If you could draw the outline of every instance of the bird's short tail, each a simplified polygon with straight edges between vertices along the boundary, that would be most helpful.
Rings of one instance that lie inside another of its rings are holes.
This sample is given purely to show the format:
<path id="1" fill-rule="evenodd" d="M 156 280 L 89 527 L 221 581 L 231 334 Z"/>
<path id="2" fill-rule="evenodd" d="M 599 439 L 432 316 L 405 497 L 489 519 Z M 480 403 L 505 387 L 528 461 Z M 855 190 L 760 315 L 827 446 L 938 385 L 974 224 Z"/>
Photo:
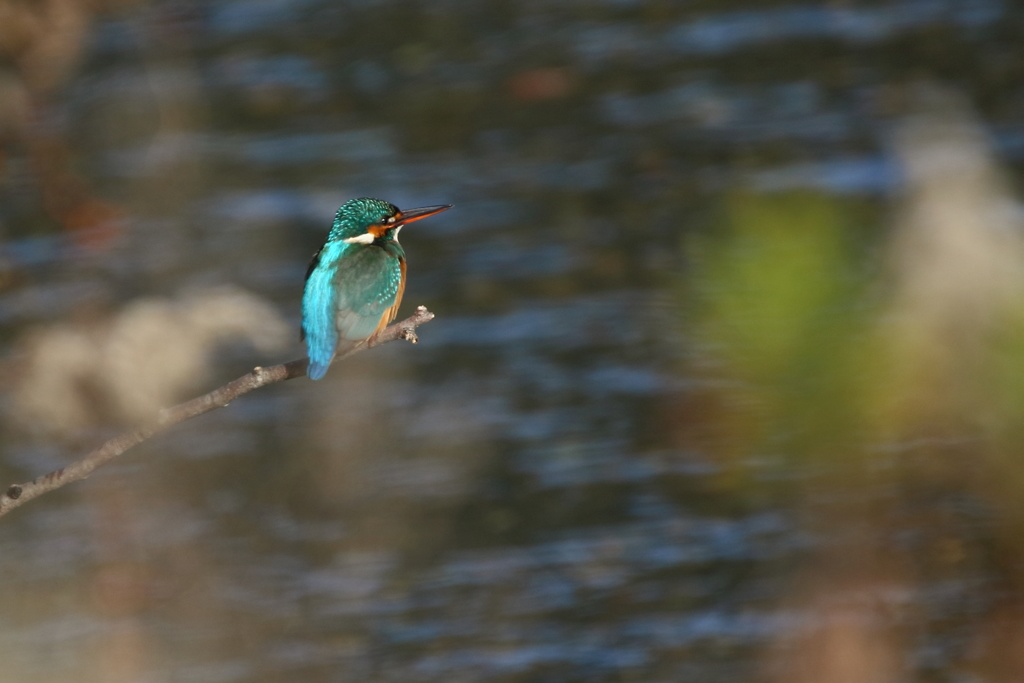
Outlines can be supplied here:
<path id="1" fill-rule="evenodd" d="M 310 357 L 307 367 L 307 376 L 313 380 L 318 380 L 324 377 L 330 366 L 334 360 L 343 358 L 350 354 L 353 349 L 364 340 L 354 341 L 343 339 L 336 342 L 330 355 L 323 355 L 316 359 Z"/>
<path id="2" fill-rule="evenodd" d="M 310 361 L 307 367 L 307 376 L 312 380 L 318 380 L 324 377 L 331 363 L 322 363 Z"/>

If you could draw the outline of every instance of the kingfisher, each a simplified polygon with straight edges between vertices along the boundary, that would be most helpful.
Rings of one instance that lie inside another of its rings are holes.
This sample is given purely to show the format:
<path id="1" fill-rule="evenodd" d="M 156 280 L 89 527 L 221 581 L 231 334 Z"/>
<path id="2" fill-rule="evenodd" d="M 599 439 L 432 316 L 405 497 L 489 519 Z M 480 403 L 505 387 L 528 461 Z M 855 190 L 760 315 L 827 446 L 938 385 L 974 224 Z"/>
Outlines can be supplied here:
<path id="1" fill-rule="evenodd" d="M 326 373 L 334 357 L 380 332 L 395 319 L 406 285 L 406 263 L 404 250 L 397 239 L 403 225 L 446 211 L 452 205 L 440 205 L 404 210 L 380 199 L 359 198 L 348 201 L 339 208 L 325 243 L 314 255 L 307 271 L 302 306 L 302 332 L 306 342 L 308 359 L 307 376 L 314 380 L 321 379 Z"/>

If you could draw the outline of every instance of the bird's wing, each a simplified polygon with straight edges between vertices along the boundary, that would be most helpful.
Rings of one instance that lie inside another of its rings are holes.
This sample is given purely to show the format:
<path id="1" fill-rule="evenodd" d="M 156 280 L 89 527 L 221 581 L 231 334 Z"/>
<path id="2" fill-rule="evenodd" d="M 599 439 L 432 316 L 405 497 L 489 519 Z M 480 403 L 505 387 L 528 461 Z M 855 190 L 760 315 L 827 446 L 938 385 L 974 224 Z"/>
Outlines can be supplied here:
<path id="1" fill-rule="evenodd" d="M 369 337 L 394 318 L 404 285 L 404 264 L 400 259 L 375 246 L 354 245 L 335 271 L 332 288 L 335 292 L 335 326 L 339 339 L 357 341 Z"/>

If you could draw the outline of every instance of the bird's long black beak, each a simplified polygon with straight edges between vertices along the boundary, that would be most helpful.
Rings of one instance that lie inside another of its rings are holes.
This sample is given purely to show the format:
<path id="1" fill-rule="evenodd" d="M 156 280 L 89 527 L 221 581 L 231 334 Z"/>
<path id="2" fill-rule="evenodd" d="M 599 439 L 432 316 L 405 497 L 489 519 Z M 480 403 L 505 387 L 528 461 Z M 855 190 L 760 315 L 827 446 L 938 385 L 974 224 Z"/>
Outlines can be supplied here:
<path id="1" fill-rule="evenodd" d="M 396 224 L 403 225 L 428 217 L 452 208 L 452 205 L 437 205 L 400 211 L 397 217 Z"/>

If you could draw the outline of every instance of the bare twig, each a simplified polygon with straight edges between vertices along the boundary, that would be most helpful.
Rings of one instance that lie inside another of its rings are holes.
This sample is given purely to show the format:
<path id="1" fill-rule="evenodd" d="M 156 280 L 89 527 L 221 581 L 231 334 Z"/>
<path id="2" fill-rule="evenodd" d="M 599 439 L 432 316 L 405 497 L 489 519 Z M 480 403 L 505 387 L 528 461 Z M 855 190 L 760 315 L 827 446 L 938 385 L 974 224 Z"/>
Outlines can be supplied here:
<path id="1" fill-rule="evenodd" d="M 0 516 L 36 497 L 75 481 L 86 478 L 92 471 L 153 436 L 174 425 L 220 407 L 226 407 L 233 399 L 265 385 L 304 376 L 307 364 L 307 359 L 301 359 L 270 367 L 256 367 L 253 371 L 206 394 L 172 407 L 161 410 L 156 419 L 148 424 L 114 437 L 79 460 L 26 483 L 11 485 L 0 497 Z M 434 315 L 423 306 L 419 306 L 413 316 L 389 326 L 378 335 L 353 347 L 336 361 L 377 345 L 400 339 L 417 344 L 416 327 L 433 319 Z"/>

